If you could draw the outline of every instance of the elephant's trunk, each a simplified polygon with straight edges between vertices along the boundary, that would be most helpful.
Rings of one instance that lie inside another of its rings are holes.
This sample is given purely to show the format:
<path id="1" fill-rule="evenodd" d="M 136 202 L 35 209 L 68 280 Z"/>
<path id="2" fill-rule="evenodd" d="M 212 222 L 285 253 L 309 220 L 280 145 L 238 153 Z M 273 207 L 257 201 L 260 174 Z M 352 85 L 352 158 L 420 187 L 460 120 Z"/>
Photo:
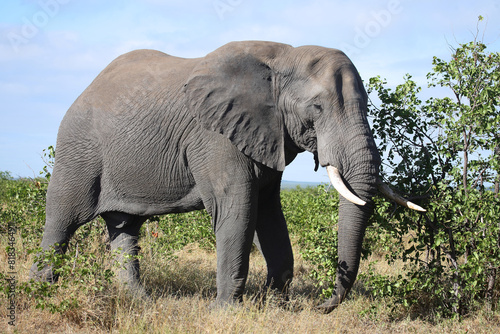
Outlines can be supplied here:
<path id="1" fill-rule="evenodd" d="M 373 202 L 369 200 L 365 206 L 356 205 L 341 197 L 339 203 L 338 258 L 338 263 L 334 294 L 322 304 L 317 307 L 327 314 L 335 309 L 345 298 L 351 289 L 357 276 L 360 260 L 363 239 L 368 220 L 373 210 Z"/>
<path id="2" fill-rule="evenodd" d="M 345 298 L 351 289 L 353 285 L 357 275 L 359 267 L 363 240 L 368 220 L 372 213 L 374 205 L 371 198 L 376 193 L 376 185 L 374 181 L 377 177 L 372 173 L 365 173 L 352 176 L 347 182 L 347 185 L 353 193 L 362 199 L 357 198 L 364 203 L 357 203 L 341 195 L 339 203 L 338 240 L 338 263 L 335 287 L 335 291 L 331 298 L 326 301 L 317 307 L 326 313 L 330 312 L 338 306 Z"/>
<path id="3" fill-rule="evenodd" d="M 367 224 L 374 207 L 372 198 L 377 192 L 377 181 L 379 173 L 380 157 L 364 114 L 358 110 L 358 114 L 363 114 L 358 118 L 352 117 L 343 120 L 343 137 L 332 141 L 325 138 L 319 139 L 318 152 L 321 165 L 326 166 L 332 180 L 337 168 L 339 173 L 337 177 L 343 181 L 345 189 L 340 191 L 338 231 L 338 264 L 334 295 L 322 304 L 317 307 L 327 313 L 333 310 L 341 303 L 352 288 L 358 272 L 363 240 Z M 346 111 L 350 114 L 356 112 L 356 104 Z M 343 145 L 347 150 L 338 149 L 339 145 Z M 323 134 L 326 130 L 321 129 Z"/>

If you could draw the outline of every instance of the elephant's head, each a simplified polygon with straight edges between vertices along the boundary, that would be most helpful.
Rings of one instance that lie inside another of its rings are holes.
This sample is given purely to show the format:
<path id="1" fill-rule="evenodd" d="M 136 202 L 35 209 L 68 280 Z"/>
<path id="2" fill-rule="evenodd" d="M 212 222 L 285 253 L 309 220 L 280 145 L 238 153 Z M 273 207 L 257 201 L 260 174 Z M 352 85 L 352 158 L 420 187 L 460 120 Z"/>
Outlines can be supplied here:
<path id="1" fill-rule="evenodd" d="M 247 156 L 273 169 L 281 171 L 292 161 L 296 154 L 305 150 L 312 152 L 321 166 L 326 167 L 332 181 L 342 195 L 339 207 L 339 262 L 337 274 L 335 295 L 319 307 L 326 311 L 331 311 L 342 301 L 351 288 L 358 272 L 362 241 L 368 219 L 373 209 L 372 198 L 377 191 L 380 158 L 367 119 L 367 96 L 358 72 L 345 54 L 338 50 L 311 46 L 295 48 L 287 45 L 265 42 L 235 42 L 222 47 L 207 56 L 195 69 L 185 87 L 188 107 L 196 118 L 204 127 L 225 135 Z"/>

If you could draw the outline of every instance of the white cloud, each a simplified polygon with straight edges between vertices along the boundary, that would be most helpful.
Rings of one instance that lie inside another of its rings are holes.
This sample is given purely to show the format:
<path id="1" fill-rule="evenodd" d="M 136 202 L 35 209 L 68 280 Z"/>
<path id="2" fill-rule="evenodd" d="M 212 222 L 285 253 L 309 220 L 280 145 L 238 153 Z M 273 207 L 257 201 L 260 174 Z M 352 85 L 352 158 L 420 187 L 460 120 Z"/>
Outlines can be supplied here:
<path id="1" fill-rule="evenodd" d="M 49 31 L 47 34 L 48 43 L 53 47 L 57 49 L 73 48 L 82 42 L 79 34 L 74 31 L 62 31 L 58 30 L 56 31 Z"/>
<path id="2" fill-rule="evenodd" d="M 16 83 L 4 82 L 0 82 L 0 89 L 4 94 L 18 96 L 27 95 L 29 92 L 29 86 L 26 84 Z"/>

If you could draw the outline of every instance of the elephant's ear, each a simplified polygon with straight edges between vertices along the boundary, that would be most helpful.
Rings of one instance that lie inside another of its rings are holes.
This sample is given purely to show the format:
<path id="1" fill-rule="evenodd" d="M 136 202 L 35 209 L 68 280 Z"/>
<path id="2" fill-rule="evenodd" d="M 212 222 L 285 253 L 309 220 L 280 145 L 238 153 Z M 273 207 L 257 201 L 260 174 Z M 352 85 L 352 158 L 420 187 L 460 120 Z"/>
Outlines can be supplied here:
<path id="1" fill-rule="evenodd" d="M 272 70 L 253 53 L 251 48 L 243 48 L 230 44 L 215 51 L 204 58 L 194 69 L 185 86 L 186 105 L 192 114 L 204 128 L 220 133 L 229 139 L 240 151 L 254 160 L 276 170 L 283 171 L 285 167 L 284 138 L 284 129 L 282 117 L 278 112 L 275 105 L 273 90 L 273 84 L 274 80 Z"/>

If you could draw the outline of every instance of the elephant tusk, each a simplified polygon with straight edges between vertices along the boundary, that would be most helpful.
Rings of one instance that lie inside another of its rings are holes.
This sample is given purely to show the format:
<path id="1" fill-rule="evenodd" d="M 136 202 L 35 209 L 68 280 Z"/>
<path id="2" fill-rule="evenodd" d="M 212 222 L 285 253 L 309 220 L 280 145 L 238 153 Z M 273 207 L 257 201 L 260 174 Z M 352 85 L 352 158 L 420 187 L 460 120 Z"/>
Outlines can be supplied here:
<path id="1" fill-rule="evenodd" d="M 347 200 L 355 204 L 363 206 L 367 203 L 352 193 L 346 186 L 343 181 L 339 171 L 336 167 L 330 166 L 326 166 L 327 172 L 332 185 L 338 192 L 341 195 Z"/>
<path id="2" fill-rule="evenodd" d="M 377 180 L 377 186 L 380 192 L 387 198 L 394 201 L 399 204 L 406 207 L 417 211 L 426 212 L 426 210 L 419 206 L 409 201 L 401 196 L 397 194 L 387 185 L 382 181 L 380 177 L 378 177 Z"/>

